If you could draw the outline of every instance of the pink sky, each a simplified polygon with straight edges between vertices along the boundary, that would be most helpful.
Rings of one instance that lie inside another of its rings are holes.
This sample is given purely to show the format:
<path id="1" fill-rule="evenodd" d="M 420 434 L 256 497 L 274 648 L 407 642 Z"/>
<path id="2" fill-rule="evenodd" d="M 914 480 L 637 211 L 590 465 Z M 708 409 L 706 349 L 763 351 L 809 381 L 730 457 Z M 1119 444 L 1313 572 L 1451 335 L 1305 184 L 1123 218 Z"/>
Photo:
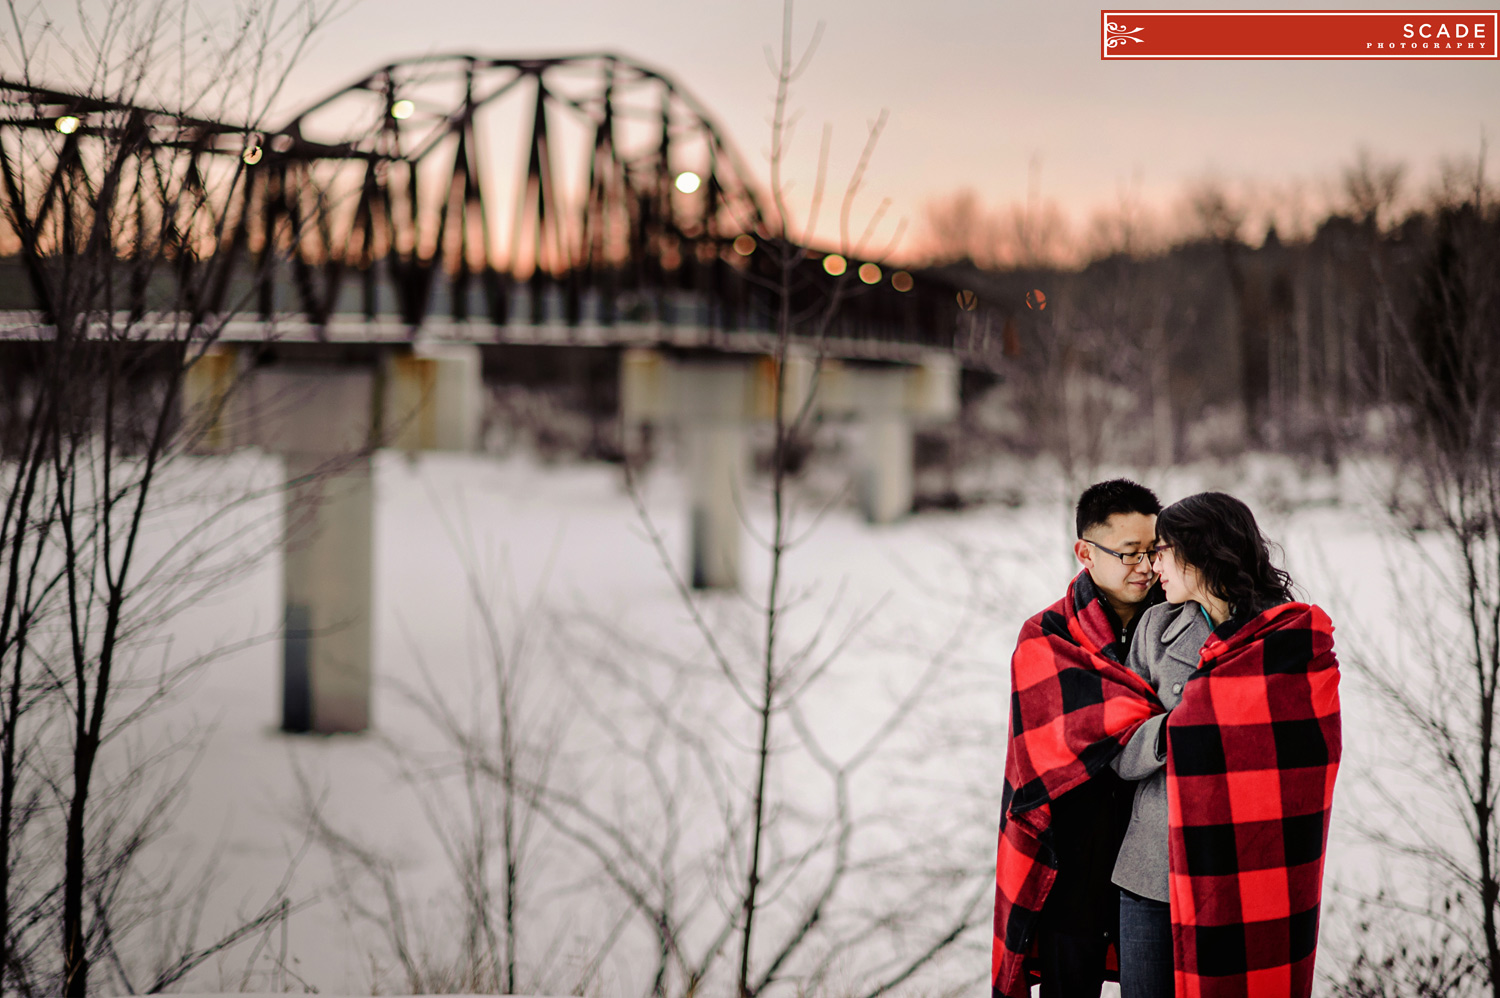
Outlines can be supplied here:
<path id="1" fill-rule="evenodd" d="M 1296 183 L 1313 209 L 1361 146 L 1380 159 L 1405 161 L 1416 193 L 1443 157 L 1475 156 L 1482 136 L 1500 137 L 1500 63 L 1451 61 L 1102 62 L 1099 57 L 1099 7 L 1038 0 L 802 0 L 797 7 L 798 37 L 805 41 L 818 20 L 826 23 L 821 47 L 793 97 L 803 116 L 789 171 L 803 196 L 810 190 L 822 123 L 835 128 L 831 184 L 842 185 L 858 155 L 867 122 L 886 109 L 891 115 L 854 222 L 888 196 L 891 220 L 907 219 L 906 250 L 920 247 L 927 200 L 967 187 L 994 210 L 1027 199 L 1029 164 L 1036 162 L 1042 199 L 1055 201 L 1076 232 L 1125 190 L 1164 213 L 1187 185 L 1212 174 L 1269 204 Z M 535 55 L 610 50 L 647 62 L 672 76 L 706 104 L 764 182 L 772 79 L 763 50 L 780 36 L 779 0 L 525 0 L 361 0 L 328 30 L 290 79 L 284 107 L 306 103 L 388 61 L 427 54 Z M 200 0 L 207 16 L 231 17 L 234 0 Z M 1244 8 L 1244 4 L 1154 4 L 1154 8 Z M 1409 9 L 1366 1 L 1358 5 L 1319 3 L 1320 10 L 1356 6 Z M 1252 216 L 1246 234 L 1259 235 L 1267 215 Z M 833 234 L 830 212 L 819 234 Z"/>

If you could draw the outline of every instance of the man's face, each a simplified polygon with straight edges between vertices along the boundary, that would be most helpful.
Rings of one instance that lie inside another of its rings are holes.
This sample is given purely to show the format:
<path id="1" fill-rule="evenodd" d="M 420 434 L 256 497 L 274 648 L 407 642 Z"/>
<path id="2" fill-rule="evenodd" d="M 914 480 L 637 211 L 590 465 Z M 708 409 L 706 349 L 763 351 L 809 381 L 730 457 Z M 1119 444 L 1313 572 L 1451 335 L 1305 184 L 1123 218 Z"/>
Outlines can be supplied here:
<path id="1" fill-rule="evenodd" d="M 1143 560 L 1135 565 L 1126 565 L 1116 556 L 1107 552 L 1105 548 L 1124 554 L 1148 551 L 1154 545 L 1156 516 L 1137 513 L 1111 515 L 1106 522 L 1085 532 L 1084 538 L 1075 543 L 1075 554 L 1089 572 L 1096 586 L 1116 604 L 1135 604 L 1144 600 L 1156 579 L 1150 560 Z"/>

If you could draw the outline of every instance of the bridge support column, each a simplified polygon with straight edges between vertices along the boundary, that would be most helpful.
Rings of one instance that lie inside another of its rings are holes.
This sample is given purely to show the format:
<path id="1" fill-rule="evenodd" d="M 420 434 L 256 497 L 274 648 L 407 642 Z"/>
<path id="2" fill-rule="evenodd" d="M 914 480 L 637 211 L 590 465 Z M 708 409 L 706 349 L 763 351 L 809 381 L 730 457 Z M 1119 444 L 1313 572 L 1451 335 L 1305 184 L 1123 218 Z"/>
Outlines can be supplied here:
<path id="1" fill-rule="evenodd" d="M 902 368 L 858 370 L 855 405 L 861 427 L 856 478 L 856 491 L 861 511 L 870 523 L 887 524 L 911 512 L 913 498 L 913 425 L 907 406 L 908 369 Z"/>
<path id="2" fill-rule="evenodd" d="M 240 399 L 236 393 L 238 383 L 244 375 L 242 356 L 234 345 L 217 344 L 205 349 L 201 356 L 187 369 L 183 378 L 180 410 L 189 445 L 189 452 L 195 454 L 221 454 L 230 451 L 240 442 L 238 438 L 244 431 L 243 421 L 239 414 Z"/>
<path id="3" fill-rule="evenodd" d="M 747 402 L 750 386 L 751 363 L 732 360 L 682 362 L 673 368 L 687 469 L 690 519 L 690 579 L 694 588 L 733 588 L 738 585 L 742 526 L 740 510 L 744 507 L 744 488 L 750 477 L 746 436 Z"/>
<path id="4" fill-rule="evenodd" d="M 477 443 L 482 401 L 481 363 L 477 347 L 452 345 L 403 351 L 356 363 L 292 362 L 257 370 L 247 382 L 240 408 L 256 444 L 285 458 L 287 480 L 283 555 L 284 619 L 282 728 L 292 732 L 338 733 L 363 731 L 370 725 L 373 636 L 373 563 L 374 493 L 370 451 L 377 444 L 412 450 L 471 450 Z"/>
<path id="5" fill-rule="evenodd" d="M 666 356 L 658 350 L 631 346 L 622 351 L 620 361 L 620 410 L 622 435 L 621 446 L 625 461 L 635 464 L 643 463 L 649 456 L 655 428 L 673 418 L 672 391 L 672 367 Z"/>
<path id="6" fill-rule="evenodd" d="M 856 490 L 862 512 L 870 523 L 891 523 L 911 511 L 914 493 L 914 432 L 916 424 L 949 422 L 958 416 L 960 405 L 960 369 L 952 354 L 933 354 L 916 366 L 902 367 L 845 369 L 834 377 L 834 394 L 861 425 L 855 475 Z"/>
<path id="7" fill-rule="evenodd" d="M 273 365 L 256 371 L 246 387 L 245 407 L 258 445 L 284 457 L 287 481 L 284 497 L 283 569 L 284 618 L 282 728 L 290 732 L 338 733 L 363 731 L 369 726 L 372 633 L 373 505 L 370 452 L 376 426 L 377 377 L 372 367 L 327 363 Z"/>
<path id="8" fill-rule="evenodd" d="M 285 458 L 288 480 L 284 558 L 283 730 L 294 732 L 338 733 L 364 731 L 370 724 L 371 682 L 374 491 L 369 456 L 337 458 L 336 470 L 327 470 L 328 459 L 296 453 Z"/>
<path id="9" fill-rule="evenodd" d="M 482 361 L 479 349 L 471 344 L 424 345 L 409 353 L 403 352 L 388 354 L 382 369 L 384 383 L 380 430 L 381 445 L 406 450 L 472 451 L 478 448 L 483 406 Z"/>
<path id="10" fill-rule="evenodd" d="M 689 575 L 694 588 L 731 588 L 737 585 L 744 490 L 750 474 L 746 431 L 751 422 L 773 419 L 778 405 L 786 419 L 792 419 L 810 402 L 815 412 L 855 418 L 859 427 L 854 479 L 859 504 L 868 521 L 878 524 L 893 522 L 912 510 L 914 486 L 914 428 L 918 420 L 951 420 L 958 412 L 959 368 L 950 355 L 935 355 L 916 365 L 865 366 L 815 358 L 794 350 L 787 358 L 778 398 L 776 361 L 766 357 L 669 359 L 655 350 L 630 349 L 621 353 L 621 417 L 627 455 L 638 456 L 642 428 L 658 422 L 674 421 L 680 429 L 688 480 L 691 547 Z"/>

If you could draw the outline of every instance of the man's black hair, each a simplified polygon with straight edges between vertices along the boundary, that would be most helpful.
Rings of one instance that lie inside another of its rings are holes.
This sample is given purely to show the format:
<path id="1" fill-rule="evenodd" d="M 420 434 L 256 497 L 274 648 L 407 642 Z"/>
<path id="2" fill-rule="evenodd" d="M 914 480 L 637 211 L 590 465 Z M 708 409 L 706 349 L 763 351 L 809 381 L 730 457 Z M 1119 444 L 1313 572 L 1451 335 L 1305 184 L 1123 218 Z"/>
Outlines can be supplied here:
<path id="1" fill-rule="evenodd" d="M 1081 539 L 1086 531 L 1096 526 L 1104 525 L 1111 515 L 1135 513 L 1146 515 L 1155 515 L 1161 512 L 1162 507 L 1156 494 L 1148 488 L 1128 479 L 1121 478 L 1097 483 L 1087 488 L 1081 495 L 1076 508 L 1077 537 Z"/>

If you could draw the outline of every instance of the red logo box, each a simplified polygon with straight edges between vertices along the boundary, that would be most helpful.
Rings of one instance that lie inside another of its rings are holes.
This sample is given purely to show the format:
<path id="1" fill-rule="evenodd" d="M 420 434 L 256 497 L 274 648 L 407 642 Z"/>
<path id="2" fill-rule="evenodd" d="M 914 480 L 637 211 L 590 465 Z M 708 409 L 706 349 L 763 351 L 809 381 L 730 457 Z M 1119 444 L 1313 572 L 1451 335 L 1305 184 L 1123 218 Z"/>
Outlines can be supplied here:
<path id="1" fill-rule="evenodd" d="M 1492 11 L 1101 11 L 1101 59 L 1496 59 L 1500 30 L 1500 12 Z"/>

